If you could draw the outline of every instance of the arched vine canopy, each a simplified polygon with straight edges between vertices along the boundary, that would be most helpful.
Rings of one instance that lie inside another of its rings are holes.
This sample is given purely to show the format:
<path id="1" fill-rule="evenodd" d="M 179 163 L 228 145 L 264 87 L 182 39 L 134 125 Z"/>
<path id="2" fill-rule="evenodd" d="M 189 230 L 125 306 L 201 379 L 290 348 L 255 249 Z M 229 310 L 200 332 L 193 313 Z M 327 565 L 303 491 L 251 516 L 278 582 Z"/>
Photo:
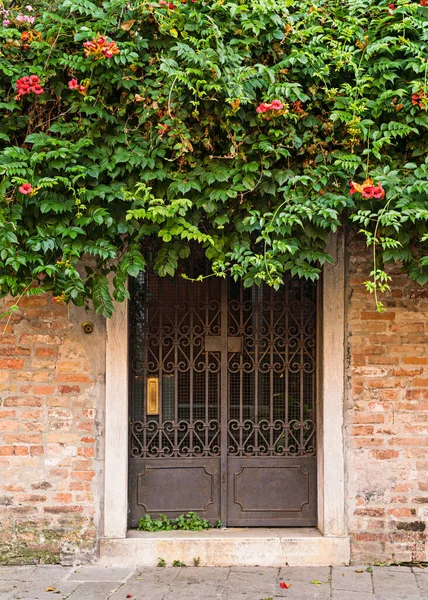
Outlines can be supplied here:
<path id="1" fill-rule="evenodd" d="M 58 299 L 83 305 L 92 300 L 96 311 L 110 317 L 113 309 L 107 274 L 114 272 L 114 298 L 126 298 L 126 280 L 146 267 L 141 242 L 155 247 L 153 266 L 160 276 L 172 275 L 197 244 L 203 248 L 215 274 L 244 278 L 246 286 L 263 281 L 278 287 L 285 273 L 316 279 L 324 262 L 331 260 L 325 250 L 327 235 L 345 224 L 357 230 L 374 252 L 373 273 L 367 273 L 369 291 L 382 291 L 389 282 L 383 265 L 398 260 L 410 277 L 423 285 L 428 281 L 428 152 L 428 0 L 301 0 L 156 0 L 139 2 L 132 0 L 28 0 L 31 4 L 6 3 L 1 6 L 0 55 L 0 295 L 51 292 Z"/>

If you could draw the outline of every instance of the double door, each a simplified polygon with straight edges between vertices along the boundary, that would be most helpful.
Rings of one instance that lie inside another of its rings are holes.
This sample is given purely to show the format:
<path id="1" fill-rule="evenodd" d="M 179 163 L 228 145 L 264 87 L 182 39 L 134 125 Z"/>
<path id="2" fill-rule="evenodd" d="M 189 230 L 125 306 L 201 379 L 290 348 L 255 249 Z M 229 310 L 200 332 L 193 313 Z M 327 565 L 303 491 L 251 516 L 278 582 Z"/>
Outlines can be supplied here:
<path id="1" fill-rule="evenodd" d="M 191 282 L 181 277 L 161 278 L 149 272 L 140 274 L 131 289 L 130 342 L 130 446 L 129 469 L 129 526 L 136 527 L 141 516 L 163 513 L 172 518 L 191 511 L 214 522 L 220 520 L 228 526 L 316 526 L 316 286 L 312 283 L 290 278 L 277 292 L 267 286 L 246 288 L 230 279 L 207 278 L 201 282 Z"/>

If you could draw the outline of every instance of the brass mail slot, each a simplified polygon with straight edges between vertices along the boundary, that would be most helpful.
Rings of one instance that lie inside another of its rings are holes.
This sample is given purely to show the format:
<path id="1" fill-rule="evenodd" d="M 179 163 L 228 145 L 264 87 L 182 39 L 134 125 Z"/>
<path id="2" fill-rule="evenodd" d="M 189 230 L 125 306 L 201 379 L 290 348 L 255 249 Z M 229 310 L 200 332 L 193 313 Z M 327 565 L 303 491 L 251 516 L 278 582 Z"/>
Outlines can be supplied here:
<path id="1" fill-rule="evenodd" d="M 222 340 L 221 336 L 205 336 L 205 350 L 208 352 L 221 352 L 221 346 Z M 242 336 L 228 336 L 227 343 L 229 353 L 241 353 L 243 345 L 242 340 Z"/>
<path id="2" fill-rule="evenodd" d="M 152 378 L 148 378 L 147 383 L 147 415 L 159 415 L 159 382 L 158 378 Z"/>

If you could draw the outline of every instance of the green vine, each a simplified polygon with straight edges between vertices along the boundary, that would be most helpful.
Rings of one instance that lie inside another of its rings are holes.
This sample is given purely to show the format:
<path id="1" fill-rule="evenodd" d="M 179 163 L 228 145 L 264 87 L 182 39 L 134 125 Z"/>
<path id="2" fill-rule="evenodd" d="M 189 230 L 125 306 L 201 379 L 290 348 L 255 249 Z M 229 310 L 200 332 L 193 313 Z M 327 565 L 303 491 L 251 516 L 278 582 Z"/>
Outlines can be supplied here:
<path id="1" fill-rule="evenodd" d="M 0 295 L 18 298 L 1 318 L 9 322 L 22 296 L 49 292 L 59 301 L 85 306 L 92 304 L 96 312 L 110 317 L 115 301 L 128 298 L 126 282 L 150 265 L 161 276 L 186 275 L 186 261 L 198 245 L 211 263 L 211 276 L 241 278 L 247 287 L 264 282 L 276 288 L 288 273 L 313 280 L 319 277 L 324 263 L 332 260 L 325 248 L 329 234 L 343 227 L 355 229 L 373 253 L 373 267 L 365 285 L 382 311 L 381 294 L 389 291 L 388 263 L 398 263 L 411 279 L 424 286 L 428 280 L 428 36 L 427 0 L 343 0 L 286 0 L 282 4 L 271 0 L 201 0 L 124 2 L 120 0 L 37 0 L 30 5 L 3 0 L 0 45 Z"/>

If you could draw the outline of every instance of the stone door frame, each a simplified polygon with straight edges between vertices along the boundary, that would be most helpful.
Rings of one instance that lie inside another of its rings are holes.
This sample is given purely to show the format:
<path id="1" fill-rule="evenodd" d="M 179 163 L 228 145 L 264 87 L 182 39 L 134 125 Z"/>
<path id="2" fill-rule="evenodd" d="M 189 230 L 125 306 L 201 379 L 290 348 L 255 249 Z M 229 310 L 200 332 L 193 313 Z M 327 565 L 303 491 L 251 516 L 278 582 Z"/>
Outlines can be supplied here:
<path id="1" fill-rule="evenodd" d="M 322 281 L 321 317 L 319 321 L 319 384 L 317 426 L 318 486 L 318 529 L 324 537 L 337 537 L 342 543 L 347 534 L 345 516 L 345 477 L 343 423 L 345 384 L 345 277 L 344 236 L 335 234 L 329 238 L 328 250 L 334 259 L 334 264 L 325 264 Z M 107 321 L 106 364 L 105 447 L 103 526 L 103 540 L 127 538 L 128 504 L 128 406 L 128 306 L 125 302 L 116 305 L 113 317 Z"/>

